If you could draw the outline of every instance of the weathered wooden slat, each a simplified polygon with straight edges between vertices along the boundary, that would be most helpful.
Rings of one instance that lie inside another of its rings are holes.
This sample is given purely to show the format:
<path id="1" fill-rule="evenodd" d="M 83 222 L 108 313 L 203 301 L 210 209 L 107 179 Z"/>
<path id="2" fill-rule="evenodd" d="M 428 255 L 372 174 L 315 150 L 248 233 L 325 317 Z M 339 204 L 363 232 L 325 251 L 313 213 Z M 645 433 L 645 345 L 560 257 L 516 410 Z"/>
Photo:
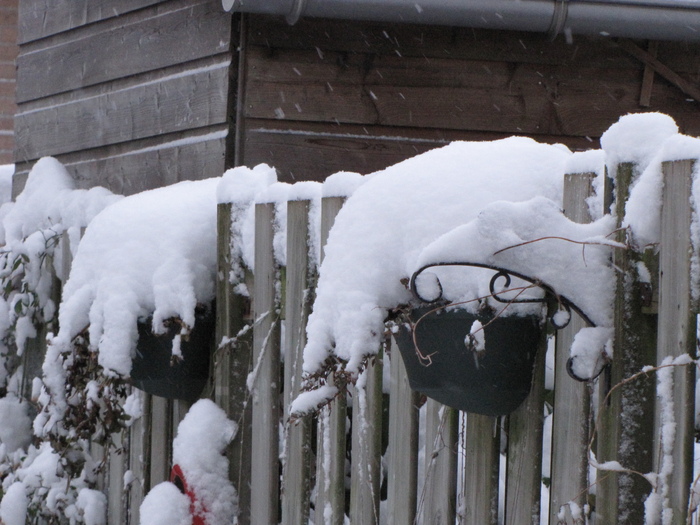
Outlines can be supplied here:
<path id="1" fill-rule="evenodd" d="M 317 433 L 318 438 L 317 451 L 316 480 L 316 494 L 314 523 L 326 525 L 343 525 L 345 518 L 345 466 L 346 444 L 346 426 L 347 410 L 345 393 L 343 392 L 323 408 L 319 413 Z M 335 218 L 346 199 L 339 197 L 327 197 L 322 199 L 321 220 L 321 238 L 322 254 Z"/>
<path id="2" fill-rule="evenodd" d="M 182 5 L 179 9 L 161 14 L 156 9 L 146 18 L 133 17 L 129 22 L 111 29 L 85 34 L 81 31 L 77 40 L 71 40 L 29 52 L 21 48 L 17 63 L 18 102 L 23 102 L 128 76 L 228 51 L 230 42 L 230 14 L 223 11 L 217 2 L 208 1 L 193 5 Z"/>
<path id="3" fill-rule="evenodd" d="M 25 112 L 20 111 L 15 118 L 16 146 L 22 158 L 35 159 L 43 156 L 78 151 L 170 133 L 207 127 L 227 122 L 228 72 L 229 61 L 226 55 L 221 55 L 221 62 L 215 64 L 85 99 Z"/>
<path id="4" fill-rule="evenodd" d="M 145 485 L 147 481 L 144 466 L 144 462 L 148 459 L 144 457 L 148 449 L 145 442 L 145 432 L 147 412 L 144 405 L 145 395 L 141 393 L 141 398 L 143 415 L 139 418 L 132 422 L 128 432 L 128 467 L 131 472 L 132 481 L 128 486 L 128 492 L 127 496 L 128 500 L 128 510 L 127 519 L 124 523 L 131 525 L 137 525 L 140 521 L 139 512 L 141 503 L 143 499 Z"/>
<path id="5" fill-rule="evenodd" d="M 107 482 L 108 508 L 107 525 L 124 525 L 127 521 L 127 515 L 128 511 L 127 502 L 127 493 L 124 489 L 124 476 L 126 469 L 126 457 L 122 450 L 124 443 L 122 434 L 118 434 L 113 437 L 115 447 L 110 450 L 108 459 L 109 463 Z"/>
<path id="6" fill-rule="evenodd" d="M 210 133 L 194 135 L 190 134 L 177 134 L 87 151 L 55 157 L 66 166 L 79 187 L 86 188 L 101 185 L 116 193 L 128 195 L 186 180 L 195 180 L 220 176 L 225 170 L 226 136 L 227 129 L 223 126 L 213 128 Z M 17 165 L 13 183 L 13 196 L 18 195 L 23 188 L 29 171 L 34 162 L 24 162 Z"/>
<path id="7" fill-rule="evenodd" d="M 280 333 L 279 306 L 276 292 L 279 270 L 276 265 L 273 252 L 274 204 L 255 204 L 255 284 L 253 296 L 253 317 L 255 321 L 253 331 L 253 356 L 254 362 L 251 394 L 252 406 L 252 434 L 254 438 L 252 445 L 251 498 L 251 509 L 250 524 L 255 525 L 267 525 L 278 522 L 279 482 L 279 424 L 280 412 L 279 399 L 281 388 L 280 383 Z"/>
<path id="8" fill-rule="evenodd" d="M 614 311 L 613 355 L 609 376 L 602 378 L 604 387 L 600 390 L 596 457 L 598 462 L 617 461 L 625 468 L 644 473 L 652 471 L 653 447 L 653 425 L 648 424 L 654 412 L 655 390 L 653 377 L 645 376 L 617 387 L 623 380 L 640 371 L 641 367 L 656 364 L 657 316 L 651 313 L 643 313 L 642 289 L 638 284 L 636 264 L 644 262 L 653 279 L 657 272 L 657 264 L 652 253 L 639 254 L 630 250 L 614 250 L 613 265 L 618 270 Z M 597 474 L 596 499 L 596 516 L 602 523 L 642 523 L 644 519 L 643 502 L 650 490 L 648 481 L 634 474 L 600 470 Z M 623 217 L 630 186 L 638 175 L 634 165 L 622 162 L 618 165 L 615 181 L 615 209 L 619 222 Z M 625 230 L 617 234 L 617 241 L 625 243 Z M 616 387 L 608 397 L 609 387 Z"/>
<path id="9" fill-rule="evenodd" d="M 443 146 L 453 140 L 497 140 L 513 134 L 462 130 L 424 129 L 407 127 L 371 126 L 311 122 L 246 119 L 242 132 L 245 137 L 244 148 L 240 153 L 243 164 L 251 166 L 264 162 L 276 166 L 281 180 L 292 182 L 296 180 L 322 180 L 329 175 L 341 171 L 353 171 L 361 173 L 371 173 L 431 149 Z M 596 145 L 585 137 L 568 137 L 548 135 L 536 135 L 539 142 L 565 143 L 572 149 L 584 150 Z"/>
<path id="10" fill-rule="evenodd" d="M 381 475 L 382 407 L 382 388 L 383 350 L 369 361 L 366 368 L 360 375 L 356 385 L 349 388 L 353 400 L 352 423 L 352 449 L 351 472 L 350 517 L 352 523 L 360 525 L 379 525 L 379 510 Z"/>
<path id="11" fill-rule="evenodd" d="M 418 503 L 419 523 L 428 523 L 436 525 L 450 525 L 455 523 L 456 507 L 458 454 L 458 439 L 459 411 L 441 404 L 429 398 L 426 405 L 426 425 L 425 436 L 426 442 L 425 473 L 424 487 Z"/>
<path id="12" fill-rule="evenodd" d="M 522 405 L 508 416 L 508 447 L 506 473 L 505 525 L 540 525 L 540 503 L 541 485 L 544 407 L 544 385 L 545 357 L 547 346 L 546 334 L 542 334 L 534 366 L 531 391 Z"/>
<path id="13" fill-rule="evenodd" d="M 552 449 L 549 523 L 557 523 L 557 516 L 562 507 L 566 507 L 568 502 L 574 502 L 581 508 L 587 503 L 590 400 L 589 386 L 575 381 L 568 377 L 566 367 L 569 356 L 569 351 L 575 335 L 586 324 L 577 316 L 573 316 L 568 326 L 556 333 L 554 406 L 552 426 Z M 565 174 L 563 201 L 564 214 L 574 222 L 587 223 L 591 221 L 586 198 L 593 194 L 592 182 L 595 177 L 594 173 Z M 575 521 L 565 521 L 566 525 L 575 525 Z"/>
<path id="14" fill-rule="evenodd" d="M 696 341 L 697 317 L 691 303 L 691 256 L 693 249 L 691 238 L 691 225 L 693 213 L 691 202 L 694 160 L 682 160 L 662 163 L 663 191 L 660 233 L 661 241 L 659 260 L 659 303 L 657 357 L 658 366 L 685 354 L 696 357 Z M 654 436 L 659 436 L 660 446 L 655 447 L 655 472 L 659 474 L 657 491 L 663 499 L 662 507 L 672 509 L 672 523 L 685 523 L 687 518 L 689 491 L 693 477 L 695 393 L 695 366 L 685 366 L 657 372 L 664 381 L 658 387 Z M 669 424 L 674 427 L 672 433 Z"/>
<path id="15" fill-rule="evenodd" d="M 555 78 L 547 82 L 543 80 L 511 85 L 506 89 L 499 90 L 477 87 L 424 87 L 369 85 L 336 85 L 332 91 L 323 83 L 249 83 L 246 101 L 246 118 L 280 118 L 295 121 L 324 121 L 356 124 L 457 129 L 528 134 L 535 133 L 599 137 L 609 126 L 610 121 L 618 116 L 638 110 L 638 87 L 627 80 L 600 84 L 581 80 L 565 85 Z M 698 124 L 687 117 L 688 104 L 681 94 L 659 83 L 654 88 L 654 107 L 660 107 L 678 119 L 682 126 L 697 129 Z M 591 111 L 581 112 L 580 107 L 589 107 Z M 556 97 L 547 91 L 556 89 Z"/>
<path id="16" fill-rule="evenodd" d="M 169 458 L 172 446 L 171 423 L 171 416 L 169 404 L 167 399 L 156 396 L 149 396 L 151 405 L 150 418 L 150 449 L 149 453 L 150 457 L 149 465 L 150 469 L 150 485 L 149 489 L 160 483 L 169 479 L 170 469 L 171 468 Z"/>
<path id="17" fill-rule="evenodd" d="M 239 427 L 236 435 L 226 451 L 229 462 L 229 477 L 233 482 L 238 494 L 238 522 L 242 525 L 248 525 L 250 518 L 250 484 L 252 435 L 251 418 L 252 404 L 248 403 L 249 393 L 245 382 L 252 367 L 252 342 L 249 334 L 240 334 L 247 324 L 246 313 L 249 308 L 250 301 L 248 297 L 237 294 L 229 278 L 232 266 L 231 255 L 231 203 L 218 204 L 217 215 L 217 251 L 218 255 L 217 288 L 217 328 L 216 339 L 218 347 L 214 354 L 214 379 L 215 385 L 214 400 Z M 235 337 L 235 344 L 230 342 L 224 343 L 225 338 L 229 341 Z"/>
<path id="18" fill-rule="evenodd" d="M 491 525 L 497 525 L 498 521 L 499 467 L 500 428 L 498 419 L 493 417 L 469 413 L 467 417 L 467 426 L 463 445 L 465 453 L 462 493 L 461 498 L 464 503 L 464 515 L 462 523 L 466 525 L 476 524 Z"/>
<path id="19" fill-rule="evenodd" d="M 313 260 L 309 255 L 310 245 L 309 216 L 311 201 L 288 201 L 287 216 L 287 256 L 285 298 L 285 325 L 286 347 L 284 374 L 284 419 L 288 417 L 291 403 L 299 395 L 301 388 L 303 352 L 306 342 L 306 324 L 313 300 L 316 277 L 316 270 Z M 287 430 L 282 495 L 282 524 L 287 525 L 304 525 L 308 524 L 311 489 L 311 416 L 307 416 L 293 422 L 284 422 Z"/>
<path id="20" fill-rule="evenodd" d="M 613 69 L 638 67 L 633 60 L 621 53 L 608 38 L 577 36 L 574 45 L 567 45 L 562 37 L 554 45 L 545 34 L 511 31 L 498 31 L 456 27 L 447 29 L 443 27 L 404 24 L 353 22 L 338 20 L 325 20 L 322 25 L 304 18 L 291 27 L 284 20 L 261 16 L 250 16 L 250 44 L 273 48 L 310 48 L 319 47 L 319 53 L 331 50 L 360 53 L 373 49 L 376 53 L 406 57 L 421 57 L 425 60 L 435 57 L 450 57 L 470 59 L 551 64 L 581 61 Z M 685 71 L 690 73 L 693 66 L 689 64 Z"/>
<path id="21" fill-rule="evenodd" d="M 120 16 L 128 12 L 162 2 L 162 0 L 123 0 L 117 3 L 109 0 L 30 0 L 19 3 L 19 43 L 23 44 L 83 25 L 110 18 Z"/>
<path id="22" fill-rule="evenodd" d="M 400 356 L 396 343 L 392 340 L 390 363 L 389 425 L 388 462 L 387 466 L 388 486 L 387 502 L 388 512 L 387 522 L 396 525 L 413 525 L 416 515 L 417 492 L 418 442 L 418 394 L 410 388 L 403 360 Z"/>

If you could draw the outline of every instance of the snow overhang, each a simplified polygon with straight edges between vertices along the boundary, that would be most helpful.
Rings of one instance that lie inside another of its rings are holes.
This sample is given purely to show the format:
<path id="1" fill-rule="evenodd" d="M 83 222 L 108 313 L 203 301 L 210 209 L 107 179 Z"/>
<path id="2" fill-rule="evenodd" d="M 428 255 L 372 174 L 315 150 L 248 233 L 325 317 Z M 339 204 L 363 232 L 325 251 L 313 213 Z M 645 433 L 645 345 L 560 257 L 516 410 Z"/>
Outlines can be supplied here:
<path id="1" fill-rule="evenodd" d="M 230 11 L 284 16 L 289 23 L 293 24 L 303 17 L 316 17 L 355 20 L 460 26 L 478 28 L 543 32 L 553 37 L 559 34 L 597 34 L 606 36 L 661 40 L 700 41 L 700 0 L 222 0 L 224 9 Z"/>

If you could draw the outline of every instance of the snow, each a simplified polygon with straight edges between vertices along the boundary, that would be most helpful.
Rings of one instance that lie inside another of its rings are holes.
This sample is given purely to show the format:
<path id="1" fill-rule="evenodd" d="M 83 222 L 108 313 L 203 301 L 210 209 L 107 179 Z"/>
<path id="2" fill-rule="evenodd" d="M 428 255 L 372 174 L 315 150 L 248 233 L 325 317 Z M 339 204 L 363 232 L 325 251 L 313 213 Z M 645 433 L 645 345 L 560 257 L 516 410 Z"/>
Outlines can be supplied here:
<path id="1" fill-rule="evenodd" d="M 445 247 L 457 247 L 450 242 L 462 242 L 465 238 L 457 236 L 424 250 L 442 235 L 484 216 L 489 219 L 485 207 L 494 205 L 490 227 L 497 232 L 500 215 L 511 203 L 527 201 L 536 197 L 542 199 L 523 209 L 518 218 L 541 207 L 552 217 L 560 204 L 564 170 L 572 153 L 563 147 L 540 144 L 530 139 L 513 137 L 505 140 L 478 143 L 458 142 L 428 152 L 366 177 L 366 182 L 358 187 L 338 214 L 325 248 L 325 258 L 321 266 L 316 299 L 307 330 L 308 342 L 304 354 L 304 369 L 308 374 L 317 371 L 330 354 L 348 362 L 345 369 L 353 375 L 359 371 L 364 357 L 378 350 L 387 309 L 410 302 L 411 296 L 400 281 L 410 275 L 433 256 L 443 260 L 471 256 L 465 252 L 446 252 Z M 610 233 L 608 224 L 598 223 L 597 230 L 585 230 L 583 238 Z M 521 236 L 511 234 L 498 240 L 500 249 L 520 240 Z M 586 247 L 586 255 L 592 262 L 598 258 L 595 247 Z M 502 258 L 518 258 L 506 252 Z M 471 227 L 475 232 L 478 226 L 474 222 Z"/>
<path id="2" fill-rule="evenodd" d="M 76 503 L 76 507 L 82 515 L 83 522 L 87 525 L 105 525 L 107 513 L 107 500 L 105 494 L 97 490 L 86 488 L 80 490 Z"/>
<path id="3" fill-rule="evenodd" d="M 140 525 L 192 525 L 192 517 L 190 513 L 190 500 L 185 494 L 181 493 L 177 487 L 172 483 L 168 482 L 162 482 L 153 487 L 143 500 L 140 507 Z"/>
<path id="4" fill-rule="evenodd" d="M 610 349 L 614 271 L 609 262 L 612 251 L 624 248 L 610 240 L 616 221 L 604 213 L 602 196 L 608 172 L 612 177 L 619 162 L 637 163 L 623 224 L 634 249 L 658 245 L 662 161 L 700 158 L 700 140 L 682 135 L 668 116 L 652 113 L 624 116 L 602 136 L 602 150 L 574 153 L 559 145 L 547 145 L 518 137 L 488 142 L 454 142 L 367 176 L 342 171 L 319 183 L 280 184 L 275 169 L 265 164 L 228 170 L 221 178 L 182 183 L 124 198 L 100 188 L 80 191 L 56 159 L 41 159 L 29 175 L 25 189 L 15 202 L 0 206 L 1 234 L 11 255 L 30 258 L 25 271 L 47 319 L 56 311 L 38 260 L 49 248 L 46 240 L 65 233 L 70 237 L 73 262 L 58 312 L 60 331 L 51 338 L 44 367 L 44 389 L 35 384 L 32 393 L 44 407 L 50 394 L 59 409 L 36 418 L 33 430 L 38 437 L 61 416 L 66 375 L 61 353 L 69 349 L 75 336 L 87 328 L 91 345 L 108 376 L 128 377 L 135 345 L 137 321 L 153 316 L 153 331 L 163 332 L 165 319 L 180 317 L 184 333 L 194 325 L 194 307 L 213 301 L 216 278 L 216 204 L 230 203 L 232 211 L 231 273 L 226 278 L 245 294 L 245 272 L 253 269 L 255 204 L 272 203 L 276 208 L 274 248 L 278 264 L 286 263 L 286 202 L 311 200 L 309 243 L 315 265 L 320 262 L 320 197 L 346 197 L 326 244 L 304 356 L 305 374 L 318 373 L 330 358 L 339 358 L 351 379 L 359 379 L 365 357 L 376 353 L 384 336 L 386 315 L 394 308 L 414 302 L 403 281 L 422 267 L 443 262 L 468 262 L 501 267 L 542 282 L 575 303 L 596 326 L 580 330 L 571 348 L 574 372 L 585 378 L 596 374 Z M 17 467 L 4 477 L 0 518 L 6 525 L 23 524 L 32 505 L 89 525 L 105 524 L 107 500 L 83 471 L 68 490 L 59 455 L 47 442 L 32 446 L 28 403 L 17 398 L 18 375 L 0 377 L 10 393 L 0 401 L 0 461 L 12 457 Z M 172 459 L 182 470 L 194 501 L 167 481 L 152 488 L 141 507 L 142 525 L 191 523 L 192 513 L 206 516 L 209 525 L 231 524 L 236 510 L 236 491 L 228 479 L 228 462 L 222 454 L 236 433 L 236 425 L 210 400 L 198 401 L 179 425 Z M 492 270 L 431 267 L 415 283 L 422 297 L 463 303 L 459 307 L 474 310 L 489 306 L 504 315 L 544 315 L 542 304 L 504 304 L 494 301 L 488 286 Z M 591 224 L 574 224 L 560 212 L 564 173 L 593 173 L 595 196 L 588 200 Z M 661 472 L 650 474 L 659 489 L 646 500 L 649 515 L 667 512 L 666 484 L 671 475 L 669 443 L 673 443 L 674 421 L 662 418 Z M 18 293 L 0 301 L 0 332 L 13 331 L 20 356 L 26 340 L 37 335 L 31 316 L 15 313 L 25 298 Z M 340 392 L 328 383 L 298 396 L 290 409 L 293 414 L 308 414 Z M 499 294 L 509 298 L 542 297 L 542 290 L 516 278 Z M 131 422 L 142 416 L 143 399 L 135 389 L 122 405 Z M 659 399 L 671 407 L 669 374 L 659 374 Z M 693 209 L 700 209 L 699 162 L 693 175 Z M 478 349 L 484 348 L 483 329 L 475 322 L 469 341 Z M 100 403 L 98 383 L 87 382 L 88 403 Z M 598 469 L 624 471 L 624 464 L 591 462 Z M 694 251 L 700 247 L 700 221 L 693 217 Z M 650 281 L 649 268 L 638 264 L 639 279 Z M 0 200 L 7 176 L 5 167 L 0 169 Z M 695 294 L 698 298 L 698 259 L 694 256 Z M 129 471 L 123 477 L 125 486 L 136 479 Z M 557 324 L 569 316 L 561 309 L 556 315 Z M 673 363 L 689 364 L 690 356 L 684 356 Z M 364 393 L 360 388 L 358 407 L 363 408 Z M 583 512 L 572 503 L 571 513 Z"/>
<path id="5" fill-rule="evenodd" d="M 579 330 L 575 336 L 570 350 L 571 358 L 571 367 L 572 371 L 578 378 L 585 379 L 597 377 L 600 372 L 611 356 L 612 336 L 613 336 L 612 329 L 608 327 L 587 327 Z"/>
<path id="6" fill-rule="evenodd" d="M 28 413 L 28 401 L 20 399 L 11 393 L 5 397 L 0 399 L 0 423 L 0 442 L 5 446 L 5 450 L 8 454 L 18 449 L 26 449 L 31 441 L 31 420 Z"/>
<path id="7" fill-rule="evenodd" d="M 227 446 L 235 436 L 238 426 L 226 417 L 225 412 L 213 402 L 204 398 L 194 404 L 178 427 L 177 435 L 173 442 L 173 463 L 181 467 L 188 487 L 196 495 L 195 514 L 203 514 L 208 525 L 226 525 L 232 522 L 237 503 L 236 492 L 228 477 L 228 461 L 224 455 Z"/>
<path id="8" fill-rule="evenodd" d="M 164 320 L 178 316 L 185 324 L 184 333 L 194 326 L 196 304 L 208 305 L 214 299 L 214 275 L 216 260 L 216 193 L 219 179 L 185 182 L 127 197 L 107 208 L 92 221 L 86 231 L 73 261 L 70 276 L 64 288 L 59 314 L 60 331 L 50 344 L 58 350 L 67 348 L 73 338 L 88 326 L 91 344 L 99 349 L 99 363 L 110 373 L 128 377 L 137 338 L 137 321 L 153 315 L 153 332 L 165 333 Z"/>
<path id="9" fill-rule="evenodd" d="M 1 204 L 11 201 L 12 187 L 12 180 L 14 173 L 15 169 L 14 165 L 0 165 L 0 204 Z"/>
<path id="10" fill-rule="evenodd" d="M 5 525 L 24 525 L 25 523 L 28 502 L 24 486 L 21 482 L 16 482 L 11 485 L 7 489 L 0 502 L 0 521 Z"/>

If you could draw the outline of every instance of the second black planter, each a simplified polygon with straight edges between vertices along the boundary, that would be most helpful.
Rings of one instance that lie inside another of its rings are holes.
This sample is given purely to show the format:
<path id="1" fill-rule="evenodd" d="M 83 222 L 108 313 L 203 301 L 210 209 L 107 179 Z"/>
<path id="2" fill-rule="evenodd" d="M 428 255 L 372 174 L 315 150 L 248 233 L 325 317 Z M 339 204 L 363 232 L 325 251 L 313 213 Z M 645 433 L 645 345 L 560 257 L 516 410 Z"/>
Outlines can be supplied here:
<path id="1" fill-rule="evenodd" d="M 215 325 L 215 311 L 212 305 L 209 309 L 198 308 L 196 312 L 195 325 L 189 336 L 181 341 L 182 360 L 174 360 L 172 354 L 172 345 L 174 337 L 182 330 L 178 323 L 172 323 L 165 334 L 157 335 L 152 332 L 150 318 L 138 325 L 139 338 L 137 343 L 136 356 L 132 362 L 131 379 L 134 386 L 150 394 L 167 398 L 194 401 L 199 397 L 207 381 L 209 373 L 210 354 L 214 343 Z"/>
<path id="2" fill-rule="evenodd" d="M 492 416 L 507 415 L 517 408 L 527 397 L 531 389 L 535 358 L 542 336 L 541 320 L 537 317 L 497 317 L 471 314 L 463 310 L 438 311 L 425 316 L 414 328 L 416 337 L 407 325 L 403 327 L 394 335 L 406 367 L 411 388 L 450 407 L 469 412 Z M 484 327 L 485 348 L 479 351 L 472 348 L 466 342 L 473 323 L 478 320 Z M 433 308 L 414 309 L 411 316 L 414 323 Z"/>

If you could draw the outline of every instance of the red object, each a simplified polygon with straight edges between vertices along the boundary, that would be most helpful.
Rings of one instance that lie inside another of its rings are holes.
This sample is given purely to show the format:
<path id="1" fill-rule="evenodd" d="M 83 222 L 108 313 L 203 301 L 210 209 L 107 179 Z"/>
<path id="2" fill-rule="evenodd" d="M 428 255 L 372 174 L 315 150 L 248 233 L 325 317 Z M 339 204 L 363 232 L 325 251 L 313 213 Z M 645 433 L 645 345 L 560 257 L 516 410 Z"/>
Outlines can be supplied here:
<path id="1" fill-rule="evenodd" d="M 190 499 L 190 513 L 192 516 L 192 525 L 207 525 L 203 514 L 206 510 L 200 503 L 200 513 L 197 513 L 197 502 L 198 502 L 195 492 L 188 487 L 187 482 L 180 466 L 176 464 L 173 467 L 170 474 L 170 482 L 176 485 L 180 491 Z"/>

